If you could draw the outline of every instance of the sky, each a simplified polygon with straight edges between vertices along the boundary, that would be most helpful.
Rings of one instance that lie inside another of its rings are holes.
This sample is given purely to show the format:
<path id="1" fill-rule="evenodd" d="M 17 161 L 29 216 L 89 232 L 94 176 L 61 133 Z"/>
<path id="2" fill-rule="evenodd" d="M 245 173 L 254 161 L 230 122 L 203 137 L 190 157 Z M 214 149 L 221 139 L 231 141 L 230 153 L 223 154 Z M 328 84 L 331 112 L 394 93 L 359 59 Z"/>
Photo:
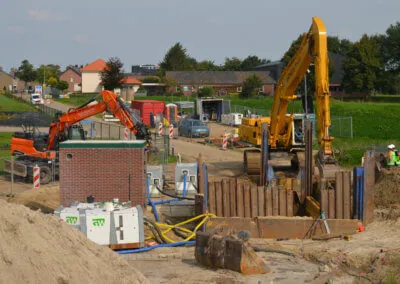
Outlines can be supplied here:
<path id="1" fill-rule="evenodd" d="M 158 64 L 172 45 L 179 42 L 185 47 L 190 55 L 198 60 L 211 60 L 218 64 L 222 64 L 225 58 L 235 56 L 243 59 L 249 55 L 253 55 L 272 60 L 279 60 L 296 37 L 309 29 L 313 16 L 319 16 L 324 22 L 329 35 L 356 41 L 365 33 L 370 34 L 384 33 L 389 26 L 400 20 L 400 0 L 273 0 L 202 0 L 198 1 L 186 0 L 42 0 L 1 0 L 0 19 L 0 64 L 6 72 L 12 67 L 18 67 L 23 59 L 28 59 L 36 68 L 42 64 L 59 64 L 63 69 L 70 64 L 87 64 L 99 58 L 106 60 L 113 56 L 119 57 L 124 64 L 124 70 L 129 71 L 131 65 L 144 64 Z"/>

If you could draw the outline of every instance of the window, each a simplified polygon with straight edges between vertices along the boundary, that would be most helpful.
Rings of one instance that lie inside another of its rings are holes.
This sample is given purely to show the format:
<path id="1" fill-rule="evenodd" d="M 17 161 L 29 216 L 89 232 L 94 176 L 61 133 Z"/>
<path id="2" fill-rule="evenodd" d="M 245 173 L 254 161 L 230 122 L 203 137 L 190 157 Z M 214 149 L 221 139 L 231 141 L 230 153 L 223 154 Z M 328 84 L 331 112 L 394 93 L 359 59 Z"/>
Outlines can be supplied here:
<path id="1" fill-rule="evenodd" d="M 260 91 L 262 93 L 264 90 L 263 86 L 262 85 L 259 89 L 259 93 Z"/>
<path id="2" fill-rule="evenodd" d="M 74 81 L 74 80 L 71 76 L 70 81 L 72 84 Z"/>
<path id="3" fill-rule="evenodd" d="M 67 153 L 66 156 L 67 161 L 68 160 L 72 160 L 73 155 L 71 153 Z"/>
<path id="4" fill-rule="evenodd" d="M 238 86 L 237 88 L 237 92 L 240 92 L 238 93 L 242 92 L 242 86 Z"/>

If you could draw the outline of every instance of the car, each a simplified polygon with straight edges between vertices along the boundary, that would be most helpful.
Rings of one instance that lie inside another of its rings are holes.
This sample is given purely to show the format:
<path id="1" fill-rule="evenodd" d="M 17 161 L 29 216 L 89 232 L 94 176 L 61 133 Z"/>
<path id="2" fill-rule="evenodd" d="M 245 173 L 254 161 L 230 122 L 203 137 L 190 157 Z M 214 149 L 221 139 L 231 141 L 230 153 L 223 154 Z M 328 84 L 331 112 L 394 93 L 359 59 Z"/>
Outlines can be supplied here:
<path id="1" fill-rule="evenodd" d="M 178 126 L 178 135 L 180 136 L 193 137 L 208 137 L 209 135 L 209 129 L 204 123 L 199 120 L 195 119 L 182 119 Z"/>
<path id="2" fill-rule="evenodd" d="M 31 103 L 34 104 L 44 104 L 44 101 L 41 95 L 42 94 L 35 93 L 33 94 L 31 94 L 30 99 Z"/>

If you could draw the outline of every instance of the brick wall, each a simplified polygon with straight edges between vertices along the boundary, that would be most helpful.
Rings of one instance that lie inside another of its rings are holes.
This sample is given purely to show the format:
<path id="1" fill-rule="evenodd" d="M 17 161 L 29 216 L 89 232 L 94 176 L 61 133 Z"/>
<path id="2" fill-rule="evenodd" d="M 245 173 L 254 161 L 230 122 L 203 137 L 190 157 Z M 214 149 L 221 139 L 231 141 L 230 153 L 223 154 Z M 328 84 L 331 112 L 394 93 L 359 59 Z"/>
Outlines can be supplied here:
<path id="1" fill-rule="evenodd" d="M 81 84 L 82 80 L 81 76 L 77 74 L 77 73 L 70 69 L 68 69 L 63 73 L 61 74 L 60 79 L 60 80 L 68 82 L 69 88 L 68 86 L 67 92 L 72 92 L 77 91 L 75 88 L 76 83 L 77 84 Z"/>
<path id="2" fill-rule="evenodd" d="M 97 148 L 60 148 L 60 203 L 64 206 L 69 206 L 73 201 L 86 202 L 86 196 L 94 195 L 96 202 L 109 201 L 116 197 L 121 201 L 126 201 L 130 200 L 136 205 L 144 205 L 146 198 L 145 183 L 145 157 L 143 148 L 105 148 L 101 149 Z"/>

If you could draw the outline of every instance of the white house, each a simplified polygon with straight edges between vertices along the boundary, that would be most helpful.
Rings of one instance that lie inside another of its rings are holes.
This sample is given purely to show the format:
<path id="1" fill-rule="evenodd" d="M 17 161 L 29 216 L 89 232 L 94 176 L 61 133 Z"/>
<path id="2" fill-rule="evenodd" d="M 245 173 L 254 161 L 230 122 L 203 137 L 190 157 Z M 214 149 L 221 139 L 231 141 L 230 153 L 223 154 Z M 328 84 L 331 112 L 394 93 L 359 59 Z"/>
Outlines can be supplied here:
<path id="1" fill-rule="evenodd" d="M 98 93 L 102 91 L 100 72 L 106 67 L 106 62 L 101 59 L 97 59 L 97 60 L 89 64 L 81 69 L 82 77 L 82 93 Z"/>

